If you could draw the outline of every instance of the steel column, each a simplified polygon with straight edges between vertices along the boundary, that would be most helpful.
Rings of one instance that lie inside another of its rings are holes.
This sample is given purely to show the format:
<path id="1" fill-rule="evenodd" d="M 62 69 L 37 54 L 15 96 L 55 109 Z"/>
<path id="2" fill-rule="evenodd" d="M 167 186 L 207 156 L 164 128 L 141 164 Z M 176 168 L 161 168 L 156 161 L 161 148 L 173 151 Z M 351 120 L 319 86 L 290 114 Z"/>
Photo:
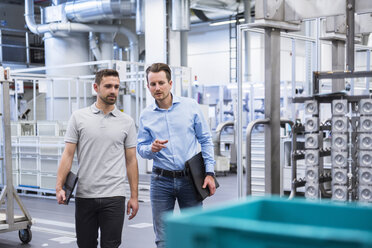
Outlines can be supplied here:
<path id="1" fill-rule="evenodd" d="M 3 150 L 4 161 L 6 177 L 6 187 L 2 190 L 4 190 L 7 198 L 6 205 L 7 203 L 6 213 L 6 217 L 7 223 L 11 229 L 14 224 L 14 199 L 13 190 L 14 192 L 12 169 L 12 164 L 11 131 L 10 110 L 9 87 L 9 82 L 5 80 L 2 84 L 3 112 L 2 110 L 3 118 L 3 135 L 4 139 Z"/>
<path id="2" fill-rule="evenodd" d="M 30 65 L 31 61 L 30 60 L 30 51 L 29 38 L 29 34 L 27 31 L 25 34 L 26 50 L 26 61 L 27 65 Z"/>
<path id="3" fill-rule="evenodd" d="M 355 29 L 355 0 L 347 0 L 346 9 L 346 33 L 347 39 L 346 37 L 347 43 L 347 55 L 346 53 L 347 61 L 347 70 L 350 71 L 354 71 L 354 55 L 355 47 L 354 43 Z"/>
<path id="4" fill-rule="evenodd" d="M 235 125 L 236 129 L 235 134 L 235 140 L 237 140 L 237 177 L 238 197 L 243 197 L 242 184 L 243 175 L 242 160 L 242 135 L 243 137 L 242 130 L 242 112 L 243 114 L 242 105 L 242 72 L 243 68 L 242 63 L 242 52 L 239 52 L 243 50 L 242 42 L 243 32 L 245 32 L 246 27 L 239 24 L 237 35 L 237 77 L 238 89 L 237 96 L 238 100 L 237 105 L 237 116 Z"/>
<path id="5" fill-rule="evenodd" d="M 37 91 L 36 84 L 36 80 L 33 80 L 33 120 L 36 121 L 37 117 L 36 110 L 37 112 L 36 101 L 37 101 L 36 94 L 36 89 Z"/>
<path id="6" fill-rule="evenodd" d="M 280 194 L 280 118 L 280 30 L 278 29 L 266 28 L 264 34 L 265 72 L 264 76 L 265 84 L 265 118 L 270 119 L 270 124 L 265 126 L 265 193 L 274 194 Z"/>
<path id="7" fill-rule="evenodd" d="M 0 28 L 0 63 L 4 62 L 3 61 L 3 53 L 2 38 L 2 31 Z"/>
<path id="8" fill-rule="evenodd" d="M 292 41 L 292 62 L 291 60 L 292 65 L 291 82 L 291 99 L 295 99 L 294 98 L 296 94 L 296 42 L 293 38 Z M 292 120 L 295 120 L 296 118 L 295 109 L 295 105 L 293 102 L 291 105 L 291 116 Z M 307 75 L 307 72 L 306 73 Z"/>
<path id="9" fill-rule="evenodd" d="M 332 71 L 344 71 L 345 59 L 345 42 L 343 41 L 337 40 L 333 40 L 332 43 Z M 337 92 L 341 91 L 345 89 L 345 83 L 344 79 L 334 79 L 332 83 L 332 92 Z"/>
<path id="10" fill-rule="evenodd" d="M 368 49 L 366 52 L 367 57 L 366 60 L 367 58 L 366 65 L 366 71 L 370 71 L 370 60 L 371 50 Z M 366 90 L 365 94 L 369 94 L 370 90 L 370 78 L 366 78 Z"/>

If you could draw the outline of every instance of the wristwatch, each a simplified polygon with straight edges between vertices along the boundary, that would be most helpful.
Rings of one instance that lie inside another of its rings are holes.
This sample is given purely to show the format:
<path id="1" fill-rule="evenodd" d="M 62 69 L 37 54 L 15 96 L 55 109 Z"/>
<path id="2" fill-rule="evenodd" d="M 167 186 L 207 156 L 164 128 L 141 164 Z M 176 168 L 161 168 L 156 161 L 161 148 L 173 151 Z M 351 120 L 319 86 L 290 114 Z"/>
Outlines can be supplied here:
<path id="1" fill-rule="evenodd" d="M 213 172 L 206 172 L 206 176 L 212 176 L 212 177 L 216 174 Z"/>

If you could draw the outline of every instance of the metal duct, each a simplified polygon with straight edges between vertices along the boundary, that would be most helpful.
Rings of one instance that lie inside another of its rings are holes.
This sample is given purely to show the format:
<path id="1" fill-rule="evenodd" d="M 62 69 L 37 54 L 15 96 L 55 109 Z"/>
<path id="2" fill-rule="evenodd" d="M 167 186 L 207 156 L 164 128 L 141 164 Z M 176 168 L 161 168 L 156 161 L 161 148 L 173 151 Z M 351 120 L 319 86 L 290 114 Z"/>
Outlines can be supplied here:
<path id="1" fill-rule="evenodd" d="M 93 54 L 97 61 L 98 60 L 102 60 L 102 57 L 101 52 L 97 44 L 96 37 L 94 33 L 90 32 L 89 35 L 89 45 L 91 50 Z"/>
<path id="2" fill-rule="evenodd" d="M 52 0 L 52 6 L 56 6 L 63 3 L 67 2 L 67 0 Z"/>
<path id="3" fill-rule="evenodd" d="M 145 30 L 144 29 L 145 26 L 144 21 L 145 14 L 144 13 L 144 0 L 137 0 L 136 3 L 136 33 L 139 35 L 144 34 Z"/>
<path id="4" fill-rule="evenodd" d="M 188 0 L 172 0 L 172 30 L 175 31 L 186 31 L 190 30 L 190 1 Z"/>
<path id="5" fill-rule="evenodd" d="M 77 22 L 88 22 L 101 20 L 108 19 L 121 19 L 125 17 L 129 17 L 133 15 L 136 9 L 135 0 L 73 0 L 66 3 L 65 10 L 67 18 L 72 21 Z"/>
<path id="6" fill-rule="evenodd" d="M 32 32 L 39 35 L 44 33 L 51 32 L 51 33 L 60 31 L 71 32 L 87 32 L 116 33 L 120 33 L 124 35 L 128 38 L 131 50 L 131 54 L 130 61 L 138 61 L 138 40 L 136 35 L 128 29 L 119 25 L 107 25 L 91 24 L 73 23 L 69 22 L 65 23 L 36 24 L 34 17 L 34 7 L 33 0 L 25 0 L 25 19 L 27 26 L 30 30 Z"/>

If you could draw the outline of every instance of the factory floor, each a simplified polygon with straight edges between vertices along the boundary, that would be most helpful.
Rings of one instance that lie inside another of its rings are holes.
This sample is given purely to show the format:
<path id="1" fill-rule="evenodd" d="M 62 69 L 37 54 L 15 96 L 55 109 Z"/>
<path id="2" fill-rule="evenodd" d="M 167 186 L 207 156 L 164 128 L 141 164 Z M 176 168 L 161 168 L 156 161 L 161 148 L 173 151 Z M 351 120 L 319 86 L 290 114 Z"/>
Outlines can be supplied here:
<path id="1" fill-rule="evenodd" d="M 75 235 L 74 217 L 75 205 L 73 201 L 67 206 L 57 204 L 55 199 L 47 199 L 34 196 L 22 195 L 21 199 L 34 220 L 34 223 L 31 228 L 32 232 L 32 239 L 30 243 L 26 245 L 22 244 L 18 237 L 18 231 L 0 233 L 0 248 L 13 248 L 17 247 L 22 248 L 30 247 L 35 248 L 45 247 L 58 248 L 72 248 L 77 247 Z M 150 205 L 148 188 L 150 175 L 140 175 L 140 206 L 139 211 L 136 217 L 130 221 L 126 218 L 124 224 L 121 247 L 130 248 L 155 248 L 152 224 L 151 203 Z M 237 199 L 237 179 L 236 174 L 228 174 L 225 176 L 219 176 L 218 180 L 221 186 L 213 197 L 207 198 L 204 202 L 204 208 L 206 208 L 223 203 L 229 200 Z M 16 203 L 15 212 L 20 213 L 18 205 Z"/>

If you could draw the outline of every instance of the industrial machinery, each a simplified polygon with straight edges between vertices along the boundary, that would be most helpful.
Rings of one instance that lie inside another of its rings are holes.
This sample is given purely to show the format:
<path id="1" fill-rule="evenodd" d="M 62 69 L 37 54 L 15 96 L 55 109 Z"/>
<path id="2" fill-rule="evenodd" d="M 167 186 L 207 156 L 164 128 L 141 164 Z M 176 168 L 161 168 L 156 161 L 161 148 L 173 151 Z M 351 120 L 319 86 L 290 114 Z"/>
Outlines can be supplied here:
<path id="1" fill-rule="evenodd" d="M 293 40 L 300 37 L 293 37 L 281 31 L 295 31 L 300 29 L 299 22 L 314 17 L 320 24 L 320 18 L 324 19 L 326 26 L 322 39 L 331 41 L 332 51 L 332 71 L 322 72 L 318 62 L 320 52 L 315 55 L 316 66 L 312 69 L 312 81 L 308 82 L 307 96 L 297 96 L 294 92 L 296 80 L 294 60 L 292 63 L 292 109 L 301 106 L 305 111 L 304 116 L 292 115 L 291 123 L 292 149 L 290 153 L 292 173 L 291 182 L 292 186 L 290 198 L 295 196 L 298 188 L 304 188 L 304 196 L 308 199 L 330 198 L 335 201 L 357 201 L 365 203 L 372 203 L 372 99 L 370 93 L 370 86 L 368 78 L 372 77 L 369 59 L 371 48 L 366 46 L 367 56 L 366 70 L 355 70 L 355 42 L 360 34 L 370 34 L 372 30 L 358 27 L 370 27 L 372 7 L 369 1 L 357 0 L 338 0 L 329 5 L 322 1 L 298 1 L 285 0 L 281 1 L 256 1 L 256 18 L 254 23 L 239 25 L 238 40 L 238 49 L 242 50 L 242 39 L 244 32 L 253 32 L 255 28 L 262 29 L 264 39 L 265 69 L 265 118 L 250 123 L 247 128 L 246 162 L 247 174 L 247 195 L 251 195 L 251 158 L 250 135 L 252 127 L 257 124 L 265 124 L 265 194 L 280 194 L 281 182 L 280 151 L 280 126 L 284 121 L 280 115 L 280 43 L 281 37 L 289 37 Z M 238 194 L 242 196 L 242 120 L 238 114 L 237 122 Z M 238 113 L 242 113 L 242 51 L 238 55 Z M 362 93 L 355 90 L 354 79 L 367 79 Z M 304 177 L 298 178 L 296 162 L 300 160 L 304 161 Z M 331 92 L 322 92 L 324 85 L 331 83 Z M 325 168 L 325 160 L 329 160 L 329 167 Z M 318 27 L 318 41 L 321 34 Z M 346 82 L 345 78 L 350 80 L 350 85 Z"/>
<path id="2" fill-rule="evenodd" d="M 293 197 L 298 187 L 305 186 L 305 197 L 311 199 L 316 199 L 326 197 L 330 197 L 336 201 L 355 201 L 372 203 L 372 100 L 370 95 L 363 95 L 353 96 L 342 93 L 326 95 L 315 95 L 311 97 L 297 98 L 295 102 L 304 103 L 305 107 L 306 116 L 304 124 L 298 123 L 294 126 L 293 133 L 293 137 L 300 133 L 305 135 L 305 150 L 297 150 L 294 144 L 293 151 L 292 190 L 291 194 Z M 331 122 L 320 123 L 319 118 L 324 104 L 332 104 Z M 305 171 L 305 178 L 300 179 L 296 178 L 296 160 L 305 159 L 306 170 Z M 331 155 L 331 173 L 323 173 L 323 158 Z M 329 132 L 331 137 L 331 147 L 323 147 L 323 132 Z M 324 183 L 331 180 L 331 191 L 327 192 L 324 188 Z M 352 74 L 345 74 L 348 76 L 357 76 Z M 295 137 L 292 144 L 296 143 Z"/>
<path id="3" fill-rule="evenodd" d="M 216 161 L 215 170 L 216 173 L 221 173 L 221 172 L 225 174 L 230 170 L 230 159 L 228 156 L 224 156 L 221 152 L 221 144 L 220 146 L 221 140 L 221 132 L 222 132 L 224 128 L 234 126 L 234 122 L 225 122 L 219 124 L 216 129 L 216 133 L 213 141 L 214 145 L 214 157 Z M 232 141 L 232 145 L 235 145 L 234 141 L 233 143 Z"/>

